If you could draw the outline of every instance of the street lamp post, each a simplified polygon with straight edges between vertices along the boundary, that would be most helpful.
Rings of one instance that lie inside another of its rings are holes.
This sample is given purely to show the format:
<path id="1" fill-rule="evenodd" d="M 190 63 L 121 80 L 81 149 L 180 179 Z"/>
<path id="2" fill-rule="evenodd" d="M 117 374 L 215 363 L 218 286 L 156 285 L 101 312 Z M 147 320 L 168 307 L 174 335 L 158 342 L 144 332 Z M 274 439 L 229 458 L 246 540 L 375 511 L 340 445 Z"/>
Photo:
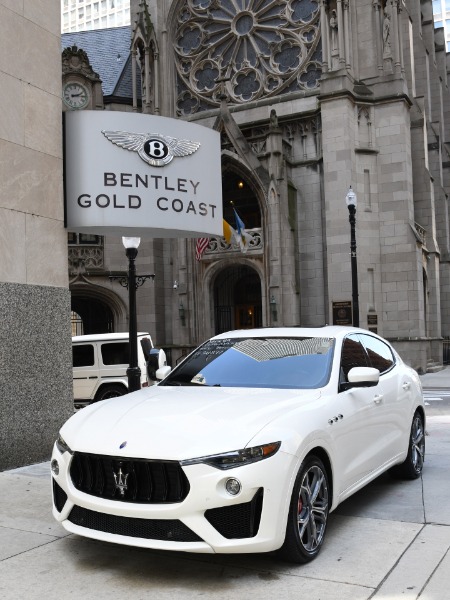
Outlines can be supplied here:
<path id="1" fill-rule="evenodd" d="M 352 294 L 352 318 L 353 326 L 359 327 L 359 300 L 358 287 L 357 264 L 356 237 L 355 232 L 357 199 L 356 195 L 350 186 L 346 196 L 346 201 L 349 213 L 349 219 L 351 231 L 351 241 L 350 245 L 351 255 Z"/>
<path id="2" fill-rule="evenodd" d="M 141 371 L 138 364 L 137 339 L 137 321 L 136 298 L 136 290 L 149 278 L 154 279 L 155 275 L 136 275 L 136 271 L 135 260 L 137 256 L 140 239 L 139 237 L 122 237 L 122 242 L 125 248 L 128 261 L 128 272 L 127 277 L 121 276 L 110 276 L 111 280 L 117 279 L 122 286 L 128 289 L 129 297 L 129 366 L 127 370 L 128 384 L 128 388 L 129 392 L 137 391 L 141 387 L 140 383 Z"/>

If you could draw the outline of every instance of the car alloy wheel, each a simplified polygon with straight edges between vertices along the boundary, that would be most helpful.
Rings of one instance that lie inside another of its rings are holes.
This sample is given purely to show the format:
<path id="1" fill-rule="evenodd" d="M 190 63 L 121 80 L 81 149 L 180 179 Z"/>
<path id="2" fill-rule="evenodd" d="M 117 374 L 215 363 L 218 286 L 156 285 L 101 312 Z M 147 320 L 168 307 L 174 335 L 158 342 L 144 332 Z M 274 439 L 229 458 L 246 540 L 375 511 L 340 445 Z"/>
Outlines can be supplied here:
<path id="1" fill-rule="evenodd" d="M 425 435 L 422 416 L 417 412 L 414 417 L 411 430 L 410 445 L 411 465 L 417 475 L 421 473 L 423 468 L 425 449 Z"/>
<path id="2" fill-rule="evenodd" d="M 292 562 L 303 563 L 308 562 L 317 556 L 324 540 L 328 518 L 329 502 L 328 481 L 326 471 L 322 462 L 316 456 L 309 456 L 305 460 L 300 469 L 294 485 L 287 525 L 285 542 L 280 550 L 281 557 Z"/>
<path id="3" fill-rule="evenodd" d="M 406 460 L 401 464 L 394 467 L 392 471 L 394 475 L 407 479 L 414 479 L 419 478 L 423 470 L 425 455 L 425 435 L 424 420 L 421 413 L 417 411 L 414 416 L 411 427 L 409 439 L 408 452 Z"/>

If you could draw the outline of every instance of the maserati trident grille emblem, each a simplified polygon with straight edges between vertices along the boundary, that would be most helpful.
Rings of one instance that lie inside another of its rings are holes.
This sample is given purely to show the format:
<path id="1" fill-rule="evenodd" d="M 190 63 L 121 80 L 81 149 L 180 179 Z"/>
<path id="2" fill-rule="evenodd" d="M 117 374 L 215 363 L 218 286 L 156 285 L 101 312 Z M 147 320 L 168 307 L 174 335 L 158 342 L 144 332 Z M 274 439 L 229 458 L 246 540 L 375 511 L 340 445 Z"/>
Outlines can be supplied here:
<path id="1" fill-rule="evenodd" d="M 118 473 L 117 473 L 113 471 L 116 489 L 119 490 L 121 497 L 125 497 L 125 492 L 128 488 L 127 481 L 129 474 L 126 474 L 122 472 L 121 467 L 119 467 L 119 469 Z"/>
<path id="2" fill-rule="evenodd" d="M 108 131 L 102 130 L 103 135 L 114 144 L 129 151 L 137 152 L 141 159 L 152 166 L 157 167 L 162 167 L 170 163 L 174 157 L 182 157 L 190 155 L 197 151 L 201 144 L 187 140 L 177 139 L 172 137 L 159 134 L 141 134 L 122 131 Z"/>

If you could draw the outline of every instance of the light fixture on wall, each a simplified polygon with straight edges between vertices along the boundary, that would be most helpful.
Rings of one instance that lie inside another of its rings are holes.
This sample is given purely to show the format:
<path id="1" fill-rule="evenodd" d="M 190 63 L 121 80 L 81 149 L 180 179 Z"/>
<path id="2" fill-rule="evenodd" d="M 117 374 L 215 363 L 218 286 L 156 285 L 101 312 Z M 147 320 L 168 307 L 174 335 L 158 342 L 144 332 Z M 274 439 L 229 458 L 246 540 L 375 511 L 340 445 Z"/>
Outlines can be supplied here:
<path id="1" fill-rule="evenodd" d="M 182 326 L 185 326 L 186 321 L 185 320 L 185 309 L 181 300 L 180 299 L 179 309 L 179 313 L 180 321 Z"/>
<path id="2" fill-rule="evenodd" d="M 278 317 L 277 312 L 277 304 L 274 295 L 272 295 L 270 299 L 270 310 L 273 323 L 274 322 L 276 322 Z"/>
<path id="3" fill-rule="evenodd" d="M 346 202 L 349 213 L 349 219 L 351 231 L 351 240 L 350 244 L 352 287 L 352 321 L 354 327 L 359 327 L 359 298 L 358 287 L 357 264 L 356 239 L 356 215 L 357 197 L 351 186 L 350 186 L 346 196 Z"/>

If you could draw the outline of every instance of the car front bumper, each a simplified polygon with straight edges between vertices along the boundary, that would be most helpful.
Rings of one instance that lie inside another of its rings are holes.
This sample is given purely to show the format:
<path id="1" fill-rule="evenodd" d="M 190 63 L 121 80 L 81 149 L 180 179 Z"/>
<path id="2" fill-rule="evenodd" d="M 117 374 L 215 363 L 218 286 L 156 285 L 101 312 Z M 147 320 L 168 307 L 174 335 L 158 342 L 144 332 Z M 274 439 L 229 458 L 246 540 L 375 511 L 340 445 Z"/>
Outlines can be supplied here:
<path id="1" fill-rule="evenodd" d="M 61 453 L 55 446 L 52 459 L 58 461 L 59 474 L 52 473 L 53 483 L 53 515 L 68 532 L 91 538 L 126 545 L 158 549 L 207 553 L 231 553 L 264 552 L 276 550 L 284 543 L 287 516 L 293 483 L 298 467 L 298 457 L 279 451 L 270 458 L 251 464 L 222 471 L 203 463 L 182 467 L 190 483 L 190 491 L 182 502 L 166 504 L 144 504 L 105 499 L 79 491 L 73 484 L 69 473 L 72 456 L 69 452 Z M 233 497 L 226 491 L 225 484 L 231 478 L 239 479 L 241 491 Z"/>

